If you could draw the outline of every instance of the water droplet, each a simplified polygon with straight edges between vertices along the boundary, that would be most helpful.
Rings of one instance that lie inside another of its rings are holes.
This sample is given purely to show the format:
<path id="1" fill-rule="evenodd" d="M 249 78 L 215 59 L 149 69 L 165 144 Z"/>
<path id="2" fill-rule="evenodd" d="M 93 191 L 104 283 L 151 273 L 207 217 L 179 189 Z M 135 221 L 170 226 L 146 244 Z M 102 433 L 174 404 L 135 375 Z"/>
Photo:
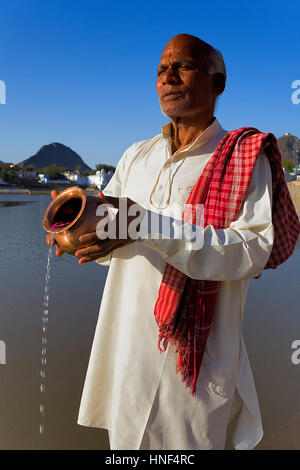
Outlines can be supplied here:
<path id="1" fill-rule="evenodd" d="M 46 348 L 42 348 L 42 356 L 46 356 Z"/>
<path id="2" fill-rule="evenodd" d="M 46 377 L 46 374 L 44 370 L 41 370 L 40 373 L 41 377 L 44 378 Z"/>
<path id="3" fill-rule="evenodd" d="M 39 430 L 40 434 L 43 434 L 45 430 L 45 428 L 44 424 L 40 424 Z"/>
<path id="4" fill-rule="evenodd" d="M 45 323 L 43 324 L 48 323 L 48 318 L 47 317 L 43 317 L 42 320 L 42 322 Z"/>
<path id="5" fill-rule="evenodd" d="M 40 390 L 42 393 L 46 391 L 46 389 L 45 384 L 41 384 L 40 386 Z"/>
<path id="6" fill-rule="evenodd" d="M 45 357 L 42 357 L 41 362 L 42 365 L 46 365 L 46 361 L 47 362 Z"/>
<path id="7" fill-rule="evenodd" d="M 42 337 L 42 343 L 44 346 L 47 342 L 47 338 L 46 337 Z"/>
<path id="8" fill-rule="evenodd" d="M 43 311 L 43 315 L 46 315 L 47 317 L 48 313 L 48 309 L 46 309 Z"/>
<path id="9" fill-rule="evenodd" d="M 42 330 L 44 333 L 47 332 L 47 326 L 45 325 L 43 325 Z"/>
<path id="10" fill-rule="evenodd" d="M 40 405 L 40 412 L 42 416 L 44 416 L 45 408 L 45 406 L 41 404 Z"/>

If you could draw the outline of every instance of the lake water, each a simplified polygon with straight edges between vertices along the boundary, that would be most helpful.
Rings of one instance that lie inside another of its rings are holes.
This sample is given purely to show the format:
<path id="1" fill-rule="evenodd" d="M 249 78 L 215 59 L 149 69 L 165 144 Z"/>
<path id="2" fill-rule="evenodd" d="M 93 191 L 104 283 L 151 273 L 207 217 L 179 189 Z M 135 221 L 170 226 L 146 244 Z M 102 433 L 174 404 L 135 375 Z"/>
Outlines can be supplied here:
<path id="1" fill-rule="evenodd" d="M 47 249 L 41 221 L 46 208 L 50 202 L 50 196 L 0 195 L 0 339 L 6 344 L 6 364 L 0 364 L 0 449 L 108 449 L 107 431 L 87 428 L 77 425 L 77 415 L 102 294 L 108 268 L 91 263 L 79 267 L 76 258 L 66 255 L 57 260 L 53 251 L 51 266 L 49 319 L 47 337 L 47 387 L 43 398 L 45 406 L 45 431 L 41 436 L 39 429 L 41 418 L 39 407 L 40 399 L 41 319 L 47 257 Z M 264 437 L 258 448 L 300 448 L 300 433 L 294 434 L 300 423 L 300 366 L 292 363 L 292 342 L 300 339 L 300 241 L 291 258 L 276 270 L 264 271 L 259 280 L 251 280 L 244 316 L 244 336 L 254 376 L 264 424 Z"/>

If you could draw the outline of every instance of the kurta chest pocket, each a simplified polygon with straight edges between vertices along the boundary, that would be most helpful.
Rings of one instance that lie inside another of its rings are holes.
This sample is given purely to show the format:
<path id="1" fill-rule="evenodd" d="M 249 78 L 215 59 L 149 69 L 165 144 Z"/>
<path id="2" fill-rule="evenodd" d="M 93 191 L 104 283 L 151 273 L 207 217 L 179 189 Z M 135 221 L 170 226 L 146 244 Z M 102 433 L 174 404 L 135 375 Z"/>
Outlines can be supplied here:
<path id="1" fill-rule="evenodd" d="M 184 187 L 182 186 L 178 187 L 179 196 L 181 201 L 181 202 L 186 203 L 189 196 L 193 187 L 193 185 Z"/>

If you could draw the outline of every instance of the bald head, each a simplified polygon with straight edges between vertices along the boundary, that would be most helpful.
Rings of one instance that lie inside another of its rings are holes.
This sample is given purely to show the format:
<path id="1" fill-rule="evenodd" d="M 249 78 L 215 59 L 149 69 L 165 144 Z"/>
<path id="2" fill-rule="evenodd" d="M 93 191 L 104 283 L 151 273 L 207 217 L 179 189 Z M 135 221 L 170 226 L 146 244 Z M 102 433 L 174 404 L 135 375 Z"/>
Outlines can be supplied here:
<path id="1" fill-rule="evenodd" d="M 191 117 L 201 113 L 205 113 L 209 116 L 213 113 L 217 97 L 224 91 L 226 78 L 226 72 L 222 54 L 207 43 L 194 36 L 186 34 L 178 34 L 171 39 L 164 48 L 161 57 L 160 63 L 158 67 L 157 88 L 161 106 L 163 113 L 171 118 Z"/>
<path id="2" fill-rule="evenodd" d="M 187 34 L 182 33 L 174 36 L 167 44 L 163 51 L 163 55 L 166 49 L 167 51 L 174 45 L 188 49 L 195 59 L 206 69 L 209 74 L 219 73 L 224 76 L 224 81 L 226 81 L 226 69 L 223 57 L 220 51 L 216 49 L 206 42 L 195 36 Z"/>

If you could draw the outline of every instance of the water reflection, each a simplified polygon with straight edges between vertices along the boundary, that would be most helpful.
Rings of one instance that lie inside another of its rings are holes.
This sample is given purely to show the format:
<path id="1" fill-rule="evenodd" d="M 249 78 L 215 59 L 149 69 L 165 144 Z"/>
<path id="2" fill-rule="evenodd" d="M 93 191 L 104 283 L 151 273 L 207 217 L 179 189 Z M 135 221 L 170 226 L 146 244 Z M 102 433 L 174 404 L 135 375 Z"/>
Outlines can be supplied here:
<path id="1" fill-rule="evenodd" d="M 51 290 L 53 294 L 49 301 L 47 320 L 41 325 L 41 310 L 43 306 L 44 286 L 48 251 L 45 241 L 45 234 L 41 222 L 44 213 L 51 200 L 51 196 L 0 195 L 1 214 L 0 219 L 0 300 L 1 304 L 0 327 L 0 339 L 4 341 L 7 347 L 7 365 L 0 365 L 1 396 L 0 405 L 0 449 L 104 449 L 109 447 L 106 432 L 77 425 L 77 415 L 103 288 L 108 269 L 92 263 L 80 267 L 75 258 L 67 255 L 58 260 L 53 255 L 51 267 Z M 43 420 L 43 435 L 38 431 L 41 423 L 40 394 L 41 379 L 46 379 L 48 384 L 43 393 L 46 410 Z M 47 376 L 41 361 L 45 362 L 46 356 L 41 351 L 41 342 L 47 339 Z M 47 331 L 47 338 L 43 334 L 42 328 Z"/>
<path id="2" fill-rule="evenodd" d="M 37 201 L 0 201 L 0 208 L 8 207 L 21 206 L 33 203 Z"/>

